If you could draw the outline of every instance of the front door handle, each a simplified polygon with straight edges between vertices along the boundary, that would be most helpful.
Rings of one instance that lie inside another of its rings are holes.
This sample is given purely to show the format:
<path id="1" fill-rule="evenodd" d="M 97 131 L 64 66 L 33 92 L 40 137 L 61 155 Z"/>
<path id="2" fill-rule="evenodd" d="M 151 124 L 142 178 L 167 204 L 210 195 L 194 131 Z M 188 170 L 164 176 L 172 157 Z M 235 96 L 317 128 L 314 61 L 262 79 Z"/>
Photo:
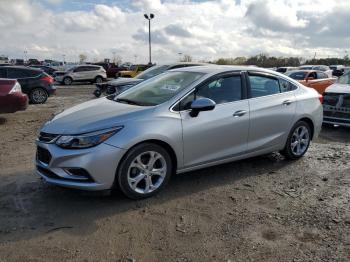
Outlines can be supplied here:
<path id="1" fill-rule="evenodd" d="M 291 100 L 285 100 L 285 102 L 284 100 L 282 104 L 287 106 L 288 105 L 292 104 L 294 102 Z"/>
<path id="2" fill-rule="evenodd" d="M 238 110 L 240 111 L 236 111 L 233 115 L 233 117 L 240 117 L 246 114 L 248 112 L 244 110 Z"/>

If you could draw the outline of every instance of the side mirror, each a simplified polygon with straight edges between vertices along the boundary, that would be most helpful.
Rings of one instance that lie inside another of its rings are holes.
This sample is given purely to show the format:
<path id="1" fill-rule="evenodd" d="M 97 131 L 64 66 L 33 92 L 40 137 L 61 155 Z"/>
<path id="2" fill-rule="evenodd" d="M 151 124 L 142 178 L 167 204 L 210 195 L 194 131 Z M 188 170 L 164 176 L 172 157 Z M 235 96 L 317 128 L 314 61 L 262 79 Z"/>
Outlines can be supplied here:
<path id="1" fill-rule="evenodd" d="M 191 108 L 190 116 L 195 117 L 197 117 L 200 111 L 210 111 L 214 109 L 216 105 L 216 103 L 212 100 L 208 98 L 200 98 L 195 100 L 191 103 L 190 110 Z"/>
<path id="2" fill-rule="evenodd" d="M 314 78 L 312 77 L 307 77 L 306 81 L 314 80 Z"/>

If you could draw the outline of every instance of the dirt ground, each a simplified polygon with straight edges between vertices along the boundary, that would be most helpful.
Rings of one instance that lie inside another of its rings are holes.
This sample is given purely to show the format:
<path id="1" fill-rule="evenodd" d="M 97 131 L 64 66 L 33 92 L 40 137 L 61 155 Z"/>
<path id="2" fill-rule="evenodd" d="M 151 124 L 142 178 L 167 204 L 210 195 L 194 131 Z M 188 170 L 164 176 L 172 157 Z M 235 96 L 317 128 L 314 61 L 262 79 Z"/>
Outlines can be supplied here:
<path id="1" fill-rule="evenodd" d="M 58 94 L 43 105 L 30 105 L 27 111 L 0 116 L 0 261 L 226 261 L 350 261 L 350 128 L 325 128 L 320 136 L 313 144 L 305 157 L 296 162 L 286 161 L 278 153 L 223 165 L 185 174 L 173 176 L 167 188 L 155 197 L 140 201 L 132 201 L 119 194 L 109 196 L 60 188 L 44 184 L 33 172 L 35 153 L 34 141 L 40 127 L 53 113 L 92 98 L 92 86 L 81 85 L 58 89 Z"/>

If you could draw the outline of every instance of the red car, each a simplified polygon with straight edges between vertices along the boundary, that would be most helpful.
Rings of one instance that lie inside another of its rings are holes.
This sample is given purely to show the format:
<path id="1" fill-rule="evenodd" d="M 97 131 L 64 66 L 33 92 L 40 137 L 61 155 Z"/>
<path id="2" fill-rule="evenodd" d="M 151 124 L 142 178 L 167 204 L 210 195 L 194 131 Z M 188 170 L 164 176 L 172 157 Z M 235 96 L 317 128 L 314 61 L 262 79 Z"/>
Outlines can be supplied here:
<path id="1" fill-rule="evenodd" d="M 17 111 L 24 110 L 27 108 L 28 104 L 28 99 L 27 95 L 23 94 L 21 88 L 20 84 L 15 80 L 9 79 L 0 79 L 0 113 L 13 113 Z"/>

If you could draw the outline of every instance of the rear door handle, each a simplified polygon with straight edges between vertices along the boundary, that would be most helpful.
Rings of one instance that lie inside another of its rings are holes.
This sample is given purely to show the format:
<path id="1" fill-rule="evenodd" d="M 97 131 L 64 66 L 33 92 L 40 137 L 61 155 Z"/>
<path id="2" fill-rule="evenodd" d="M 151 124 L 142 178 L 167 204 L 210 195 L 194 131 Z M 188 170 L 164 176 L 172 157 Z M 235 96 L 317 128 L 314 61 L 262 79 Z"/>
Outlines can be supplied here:
<path id="1" fill-rule="evenodd" d="M 284 100 L 282 104 L 285 105 L 289 105 L 293 103 L 293 101 L 291 100 L 285 100 L 285 102 Z"/>
<path id="2" fill-rule="evenodd" d="M 233 115 L 233 117 L 240 117 L 246 114 L 248 112 L 244 110 L 238 110 L 240 111 L 236 111 Z"/>

